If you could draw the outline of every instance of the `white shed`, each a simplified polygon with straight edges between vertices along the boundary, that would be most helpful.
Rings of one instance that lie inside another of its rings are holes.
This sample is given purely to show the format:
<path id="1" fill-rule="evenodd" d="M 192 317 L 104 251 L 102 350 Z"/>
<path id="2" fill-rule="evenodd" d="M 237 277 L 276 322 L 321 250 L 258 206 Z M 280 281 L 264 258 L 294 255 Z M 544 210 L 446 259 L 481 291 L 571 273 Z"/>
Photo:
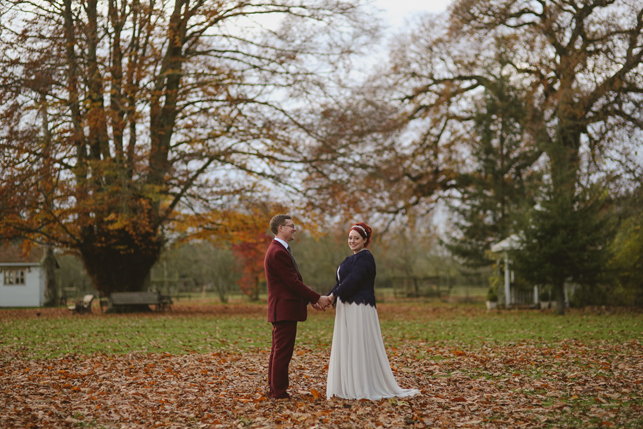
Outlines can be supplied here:
<path id="1" fill-rule="evenodd" d="M 23 255 L 21 247 L 16 245 L 4 246 L 0 245 L 0 307 L 38 307 L 43 305 L 45 301 L 46 272 L 43 264 L 45 257 L 45 249 L 41 247 L 34 248 L 27 256 Z"/>

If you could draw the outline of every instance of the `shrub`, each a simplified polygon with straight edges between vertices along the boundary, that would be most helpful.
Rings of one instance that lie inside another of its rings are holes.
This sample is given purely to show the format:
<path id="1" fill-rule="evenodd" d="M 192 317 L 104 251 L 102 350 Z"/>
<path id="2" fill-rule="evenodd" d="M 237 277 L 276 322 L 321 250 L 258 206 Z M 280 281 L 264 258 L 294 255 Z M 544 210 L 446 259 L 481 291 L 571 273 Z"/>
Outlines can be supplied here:
<path id="1" fill-rule="evenodd" d="M 489 289 L 488 290 L 486 300 L 492 302 L 497 302 L 498 300 L 498 296 L 493 285 L 490 285 Z"/>
<path id="2" fill-rule="evenodd" d="M 540 291 L 538 295 L 539 301 L 550 301 L 551 293 L 551 291 L 547 289 L 544 289 Z"/>

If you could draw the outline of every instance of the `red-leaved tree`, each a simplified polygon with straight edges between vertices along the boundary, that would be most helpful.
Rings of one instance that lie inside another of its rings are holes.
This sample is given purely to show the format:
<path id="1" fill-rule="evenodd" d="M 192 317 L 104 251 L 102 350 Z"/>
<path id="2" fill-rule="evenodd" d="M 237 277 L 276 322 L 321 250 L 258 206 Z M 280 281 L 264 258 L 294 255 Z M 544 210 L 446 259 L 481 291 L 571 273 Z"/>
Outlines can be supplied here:
<path id="1" fill-rule="evenodd" d="M 238 283 L 244 294 L 248 296 L 251 301 L 257 301 L 261 287 L 261 282 L 265 280 L 264 261 L 264 256 L 273 238 L 264 233 L 260 233 L 253 239 L 235 244 L 232 247 L 233 253 L 239 260 L 243 268 L 243 276 L 239 279 Z"/>

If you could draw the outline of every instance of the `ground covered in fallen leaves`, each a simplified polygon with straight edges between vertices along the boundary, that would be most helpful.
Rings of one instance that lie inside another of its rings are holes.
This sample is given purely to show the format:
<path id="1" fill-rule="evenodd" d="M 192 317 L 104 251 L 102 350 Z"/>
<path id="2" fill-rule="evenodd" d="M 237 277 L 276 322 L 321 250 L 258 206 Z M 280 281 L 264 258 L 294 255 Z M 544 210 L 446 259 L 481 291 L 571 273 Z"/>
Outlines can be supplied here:
<path id="1" fill-rule="evenodd" d="M 51 359 L 34 358 L 17 347 L 0 347 L 0 428 L 63 427 L 145 428 L 149 427 L 238 428 L 317 427 L 321 428 L 434 427 L 535 427 L 618 427 L 643 428 L 643 345 L 636 339 L 623 341 L 566 339 L 510 341 L 504 344 L 468 343 L 453 340 L 428 341 L 420 336 L 388 349 L 389 358 L 399 384 L 404 388 L 418 388 L 422 395 L 401 400 L 360 401 L 325 398 L 325 380 L 330 347 L 299 343 L 291 367 L 291 400 L 267 400 L 268 347 L 226 348 L 204 353 L 131 352 L 119 354 L 68 354 Z"/>

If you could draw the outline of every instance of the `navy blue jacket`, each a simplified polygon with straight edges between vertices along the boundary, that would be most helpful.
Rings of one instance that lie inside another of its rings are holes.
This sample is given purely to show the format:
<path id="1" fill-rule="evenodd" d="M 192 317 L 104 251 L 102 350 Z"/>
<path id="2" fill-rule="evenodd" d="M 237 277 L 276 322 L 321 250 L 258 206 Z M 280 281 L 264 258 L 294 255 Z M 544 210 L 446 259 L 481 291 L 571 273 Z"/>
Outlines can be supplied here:
<path id="1" fill-rule="evenodd" d="M 374 281 L 376 274 L 376 265 L 372 254 L 367 250 L 363 250 L 346 258 L 340 265 L 336 274 L 336 284 L 331 293 L 345 303 L 367 304 L 375 307 Z"/>

